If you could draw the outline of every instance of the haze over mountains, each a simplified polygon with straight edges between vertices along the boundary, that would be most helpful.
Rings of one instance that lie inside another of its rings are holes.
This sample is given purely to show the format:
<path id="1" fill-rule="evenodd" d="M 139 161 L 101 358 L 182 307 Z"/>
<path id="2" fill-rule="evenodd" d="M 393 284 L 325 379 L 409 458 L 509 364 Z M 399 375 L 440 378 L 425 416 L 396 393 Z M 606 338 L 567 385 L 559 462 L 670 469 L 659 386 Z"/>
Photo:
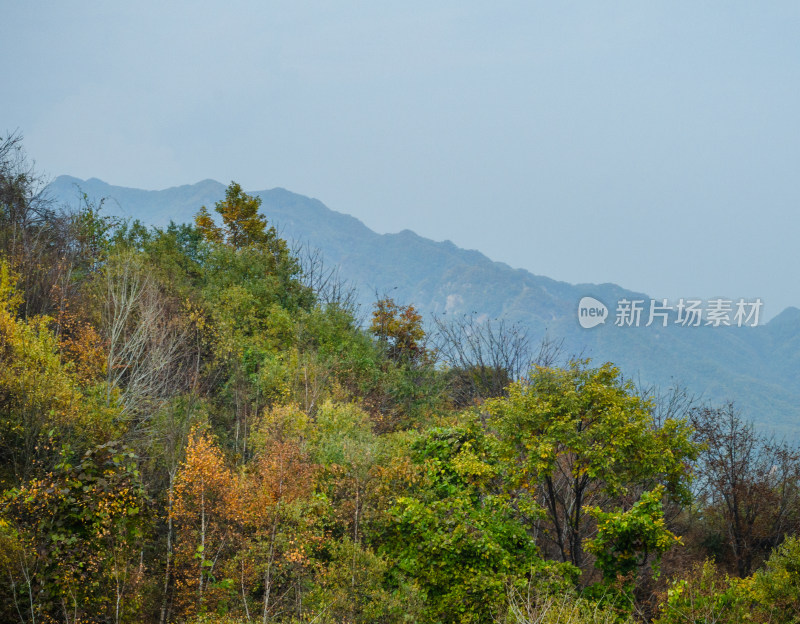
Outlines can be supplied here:
<path id="1" fill-rule="evenodd" d="M 339 265 L 340 275 L 358 287 L 359 302 L 367 309 L 377 294 L 388 294 L 401 303 L 413 303 L 421 312 L 451 315 L 473 314 L 487 318 L 503 318 L 525 325 L 534 342 L 544 337 L 564 340 L 566 351 L 617 364 L 628 378 L 665 388 L 678 384 L 711 403 L 734 400 L 748 418 L 780 435 L 800 438 L 800 310 L 789 307 L 767 323 L 756 327 L 687 327 L 671 322 L 663 328 L 658 321 L 646 328 L 649 295 L 629 291 L 615 284 L 568 284 L 490 260 L 480 252 L 458 248 L 452 242 L 434 242 L 407 230 L 394 234 L 377 234 L 355 218 L 332 210 L 316 200 L 278 188 L 252 193 L 262 197 L 262 212 L 284 237 L 320 249 L 327 265 Z M 94 178 L 85 180 L 60 175 L 48 188 L 56 202 L 77 205 L 82 192 L 95 201 L 105 198 L 104 211 L 152 225 L 189 222 L 202 204 L 210 208 L 224 196 L 225 185 L 212 180 L 156 191 L 116 187 Z M 610 319 L 591 329 L 581 328 L 577 315 L 578 302 L 588 295 L 608 305 Z M 621 299 L 646 301 L 641 326 L 619 327 L 614 324 L 615 307 Z"/>

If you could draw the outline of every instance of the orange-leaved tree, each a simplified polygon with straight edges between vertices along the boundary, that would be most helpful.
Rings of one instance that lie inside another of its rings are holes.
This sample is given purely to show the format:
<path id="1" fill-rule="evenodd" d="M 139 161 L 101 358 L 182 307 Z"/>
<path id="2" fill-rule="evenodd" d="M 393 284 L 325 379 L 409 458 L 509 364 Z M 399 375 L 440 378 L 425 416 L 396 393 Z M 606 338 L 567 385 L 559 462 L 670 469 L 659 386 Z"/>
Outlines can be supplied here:
<path id="1" fill-rule="evenodd" d="M 201 612 L 204 608 L 206 592 L 217 587 L 215 573 L 217 564 L 230 544 L 231 517 L 236 515 L 238 490 L 221 451 L 208 431 L 195 427 L 190 432 L 185 458 L 176 477 L 170 512 L 176 531 L 176 542 L 174 558 L 176 601 L 178 608 L 187 613 Z"/>
<path id="2" fill-rule="evenodd" d="M 266 623 L 281 608 L 291 609 L 292 599 L 282 606 L 281 598 L 291 594 L 292 586 L 296 588 L 310 570 L 309 550 L 314 546 L 313 530 L 314 514 L 310 513 L 316 468 L 311 462 L 305 449 L 303 431 L 307 423 L 305 415 L 294 406 L 285 406 L 268 411 L 260 428 L 260 450 L 251 465 L 241 498 L 243 529 L 247 539 L 242 548 L 240 561 L 243 595 L 245 583 L 249 580 L 251 592 L 261 590 L 261 620 Z"/>

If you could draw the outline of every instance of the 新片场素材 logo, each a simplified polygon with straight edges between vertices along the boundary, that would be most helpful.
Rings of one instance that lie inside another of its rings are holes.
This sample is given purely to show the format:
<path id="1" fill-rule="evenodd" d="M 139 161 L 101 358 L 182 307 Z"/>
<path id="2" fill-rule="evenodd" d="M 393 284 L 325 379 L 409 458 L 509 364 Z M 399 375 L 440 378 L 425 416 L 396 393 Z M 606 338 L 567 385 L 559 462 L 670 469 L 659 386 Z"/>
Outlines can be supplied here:
<path id="1" fill-rule="evenodd" d="M 588 329 L 604 323 L 608 316 L 608 308 L 600 301 L 592 297 L 586 296 L 581 299 L 578 306 L 578 319 L 581 327 Z"/>
<path id="2" fill-rule="evenodd" d="M 613 325 L 617 327 L 641 327 L 677 325 L 684 327 L 698 327 L 702 326 L 721 327 L 754 327 L 758 325 L 763 302 L 760 298 L 735 300 L 720 298 L 707 300 L 682 298 L 672 304 L 666 299 L 633 299 L 623 298 L 617 301 L 613 317 Z M 581 299 L 578 306 L 578 319 L 581 327 L 589 329 L 606 322 L 610 313 L 604 303 L 592 297 L 586 296 Z"/>

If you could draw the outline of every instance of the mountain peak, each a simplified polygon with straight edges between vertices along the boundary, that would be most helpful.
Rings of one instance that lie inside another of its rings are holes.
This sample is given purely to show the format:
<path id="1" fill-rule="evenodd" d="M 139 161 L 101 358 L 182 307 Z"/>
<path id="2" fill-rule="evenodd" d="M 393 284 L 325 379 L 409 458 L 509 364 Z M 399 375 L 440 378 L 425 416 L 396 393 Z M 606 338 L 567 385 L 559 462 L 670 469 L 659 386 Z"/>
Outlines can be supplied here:
<path id="1" fill-rule="evenodd" d="M 767 325 L 771 327 L 789 325 L 796 325 L 800 324 L 800 309 L 793 306 L 789 306 L 768 322 Z"/>

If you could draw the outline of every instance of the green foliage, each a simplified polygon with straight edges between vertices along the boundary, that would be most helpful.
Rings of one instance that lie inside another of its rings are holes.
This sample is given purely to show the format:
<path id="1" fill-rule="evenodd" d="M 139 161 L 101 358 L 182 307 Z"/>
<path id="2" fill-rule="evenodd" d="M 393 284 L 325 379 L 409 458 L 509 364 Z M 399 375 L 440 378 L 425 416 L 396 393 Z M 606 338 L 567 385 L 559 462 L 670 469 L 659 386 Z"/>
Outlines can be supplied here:
<path id="1" fill-rule="evenodd" d="M 150 260 L 150 265 L 161 283 L 169 285 L 169 288 L 183 298 L 199 299 L 197 289 L 203 278 L 202 263 L 207 251 L 201 234 L 197 228 L 187 224 L 176 225 L 172 223 L 165 229 L 152 229 L 138 240 L 133 242 L 121 237 L 117 239 L 117 245 L 123 247 L 133 247 L 145 253 Z"/>
<path id="2" fill-rule="evenodd" d="M 647 562 L 648 555 L 655 555 L 658 561 L 663 554 L 678 541 L 677 537 L 667 529 L 665 525 L 662 504 L 663 486 L 658 486 L 652 491 L 643 493 L 638 501 L 627 511 L 604 512 L 598 507 L 587 508 L 587 512 L 597 521 L 597 536 L 586 541 L 586 550 L 596 556 L 595 565 L 602 571 L 604 578 L 607 582 L 615 581 L 618 577 L 629 577 Z"/>
<path id="3" fill-rule="evenodd" d="M 369 335 L 360 328 L 351 313 L 334 304 L 323 308 L 316 306 L 304 314 L 297 314 L 298 327 L 297 336 L 300 349 L 316 362 L 319 368 L 319 375 L 332 379 L 348 398 L 364 397 L 376 390 L 381 381 L 383 358 L 381 352 L 371 339 Z"/>
<path id="4" fill-rule="evenodd" d="M 84 192 L 82 199 L 82 206 L 80 210 L 70 216 L 70 224 L 72 231 L 73 244 L 76 250 L 76 269 L 81 273 L 73 278 L 78 280 L 87 275 L 97 271 L 105 259 L 122 224 L 118 218 L 103 214 L 103 201 L 94 204 Z M 144 227 L 137 221 L 130 225 L 129 232 L 144 236 Z"/>
<path id="5" fill-rule="evenodd" d="M 326 401 L 317 413 L 314 431 L 314 444 L 317 462 L 325 465 L 352 466 L 359 472 L 365 472 L 367 464 L 375 459 L 378 438 L 371 430 L 367 414 L 354 405 L 337 405 Z M 362 468 L 355 468 L 356 464 L 364 465 Z"/>
<path id="6" fill-rule="evenodd" d="M 567 369 L 536 367 L 529 378 L 510 385 L 507 397 L 487 401 L 486 406 L 501 437 L 515 456 L 517 470 L 512 481 L 515 487 L 541 493 L 548 520 L 546 534 L 563 560 L 585 569 L 584 540 L 589 536 L 588 507 L 597 507 L 600 501 L 619 500 L 634 488 L 651 489 L 661 483 L 670 498 L 682 503 L 690 501 L 688 462 L 697 457 L 697 447 L 691 443 L 690 429 L 685 422 L 669 419 L 657 428 L 651 414 L 652 405 L 635 394 L 632 384 L 621 379 L 618 369 L 609 364 L 590 369 L 586 362 L 573 361 Z"/>
<path id="7" fill-rule="evenodd" d="M 204 207 L 198 215 L 196 229 L 172 226 L 161 236 L 180 245 L 184 259 L 179 263 L 189 268 L 214 325 L 217 345 L 223 354 L 241 355 L 251 344 L 269 351 L 287 349 L 294 341 L 294 326 L 289 314 L 310 309 L 315 295 L 300 282 L 301 269 L 299 263 L 290 253 L 286 242 L 278 237 L 274 227 L 267 227 L 266 220 L 257 213 L 260 199 L 244 194 L 238 184 L 232 183 L 227 190 L 225 200 L 217 203 L 216 210 L 222 217 L 223 227 L 215 226 Z"/>
<path id="8" fill-rule="evenodd" d="M 377 622 L 388 624 L 417 621 L 421 610 L 421 602 L 415 589 L 405 582 L 394 588 L 387 588 L 385 582 L 389 565 L 380 557 L 345 538 L 325 545 L 327 560 L 321 567 L 313 588 L 306 597 L 306 606 L 316 621 L 326 624 L 335 624 L 341 622 L 350 622 L 354 624 L 371 624 Z"/>
<path id="9" fill-rule="evenodd" d="M 488 402 L 490 413 L 495 416 L 505 438 L 514 445 L 524 460 L 521 478 L 536 480 L 553 474 L 559 459 L 568 453 L 575 454 L 574 475 L 595 481 L 610 495 L 625 493 L 631 484 L 663 482 L 670 486 L 670 494 L 683 501 L 691 500 L 686 480 L 685 461 L 696 456 L 697 451 L 689 440 L 689 426 L 671 419 L 656 431 L 650 412 L 652 405 L 637 396 L 631 383 L 622 381 L 618 369 L 610 364 L 590 369 L 585 362 L 572 362 L 568 369 L 536 368 L 530 378 L 510 385 L 509 397 Z"/>
<path id="10" fill-rule="evenodd" d="M 433 430 L 415 445 L 415 458 L 421 465 L 424 482 L 412 495 L 399 497 L 392 511 L 390 533 L 385 548 L 400 569 L 419 585 L 425 600 L 425 613 L 430 620 L 448 622 L 489 622 L 505 609 L 506 585 L 523 583 L 531 570 L 545 567 L 532 540 L 516 517 L 510 499 L 499 489 L 497 481 L 501 470 L 498 444 L 483 433 L 474 419 L 459 427 Z"/>
<path id="11" fill-rule="evenodd" d="M 791 536 L 773 552 L 763 568 L 755 573 L 751 578 L 751 594 L 756 602 L 774 621 L 779 621 L 786 624 L 797 624 L 800 620 L 800 539 L 796 536 Z"/>
<path id="12" fill-rule="evenodd" d="M 299 269 L 288 255 L 279 262 L 268 251 L 255 247 L 238 250 L 224 246 L 214 246 L 203 263 L 202 279 L 202 292 L 217 322 L 242 336 L 251 337 L 257 336 L 260 331 L 270 326 L 270 317 L 275 305 L 290 311 L 309 307 L 313 299 L 307 289 L 298 281 Z"/>
<path id="13" fill-rule="evenodd" d="M 728 624 L 737 624 L 741 622 L 753 621 L 750 602 L 740 581 L 721 574 L 712 562 L 707 562 L 697 565 L 691 570 L 687 578 L 675 580 L 666 593 L 666 600 L 662 603 L 660 615 L 654 620 L 654 624 L 679 624 L 707 622 L 718 622 Z"/>

